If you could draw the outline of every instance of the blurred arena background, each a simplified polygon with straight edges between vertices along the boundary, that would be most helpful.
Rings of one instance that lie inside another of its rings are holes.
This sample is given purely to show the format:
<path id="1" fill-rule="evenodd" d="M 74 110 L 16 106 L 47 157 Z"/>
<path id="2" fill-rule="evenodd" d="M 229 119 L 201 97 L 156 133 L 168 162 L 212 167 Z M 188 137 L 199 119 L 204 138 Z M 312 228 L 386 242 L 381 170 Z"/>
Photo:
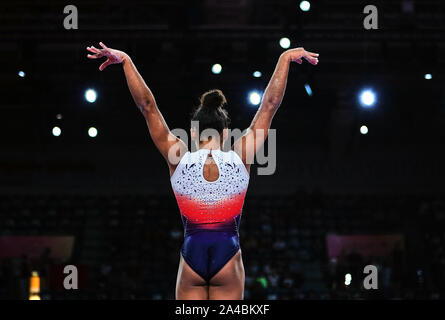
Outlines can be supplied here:
<path id="1" fill-rule="evenodd" d="M 168 168 L 150 140 L 145 123 L 131 99 L 120 65 L 99 72 L 97 61 L 87 61 L 85 47 L 103 41 L 107 46 L 128 52 L 154 94 L 169 127 L 189 129 L 189 116 L 201 93 L 208 89 L 219 88 L 226 94 L 233 128 L 247 128 L 257 108 L 249 94 L 264 91 L 287 37 L 291 47 L 302 47 L 320 53 L 320 66 L 292 65 L 286 95 L 271 127 L 277 130 L 277 161 L 275 175 L 258 177 L 253 167 L 239 233 L 246 271 L 246 299 L 444 299 L 445 290 L 445 250 L 444 153 L 445 95 L 443 74 L 445 62 L 445 3 L 439 0 L 335 1 L 311 1 L 309 10 L 297 0 L 106 1 L 76 1 L 79 17 L 78 30 L 66 30 L 63 25 L 65 1 L 41 2 L 18 0 L 0 3 L 0 91 L 0 299 L 29 299 L 30 276 L 35 270 L 39 275 L 41 299 L 173 299 L 182 235 L 181 219 L 168 179 Z M 80 277 L 79 290 L 66 290 L 62 287 L 64 265 L 77 265 Z M 365 290 L 362 285 L 364 265 L 375 264 L 379 271 L 379 290 Z M 363 7 L 371 3 L 378 8 L 378 30 L 363 29 Z"/>

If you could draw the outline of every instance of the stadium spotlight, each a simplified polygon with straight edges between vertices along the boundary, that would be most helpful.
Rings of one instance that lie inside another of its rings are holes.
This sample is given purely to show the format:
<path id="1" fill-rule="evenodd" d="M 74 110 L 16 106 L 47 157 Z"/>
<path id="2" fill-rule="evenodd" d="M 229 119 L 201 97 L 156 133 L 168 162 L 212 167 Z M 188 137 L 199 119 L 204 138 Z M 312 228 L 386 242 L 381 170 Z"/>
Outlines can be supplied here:
<path id="1" fill-rule="evenodd" d="M 93 138 L 97 136 L 98 132 L 96 128 L 94 127 L 90 127 L 88 130 L 88 135 Z"/>
<path id="2" fill-rule="evenodd" d="M 280 46 L 284 49 L 288 49 L 289 48 L 291 43 L 289 38 L 285 37 L 281 38 L 279 42 Z"/>
<path id="3" fill-rule="evenodd" d="M 306 91 L 308 95 L 308 96 L 312 96 L 312 90 L 309 84 L 306 83 L 304 86 Z"/>
<path id="4" fill-rule="evenodd" d="M 432 75 L 428 73 L 424 75 L 424 78 L 427 80 L 431 80 L 432 79 Z"/>
<path id="5" fill-rule="evenodd" d="M 259 78 L 263 75 L 262 74 L 260 71 L 257 71 L 253 72 L 253 77 L 258 78 Z"/>
<path id="6" fill-rule="evenodd" d="M 97 98 L 97 94 L 95 90 L 93 89 L 87 89 L 84 96 L 86 100 L 90 103 L 94 103 L 95 102 Z"/>
<path id="7" fill-rule="evenodd" d="M 347 273 L 345 276 L 345 285 L 348 286 L 351 284 L 352 278 L 351 274 Z"/>
<path id="8" fill-rule="evenodd" d="M 216 74 L 220 74 L 222 70 L 222 68 L 221 64 L 216 63 L 216 64 L 213 65 L 211 71 L 212 69 L 212 73 Z"/>
<path id="9" fill-rule="evenodd" d="M 368 108 L 372 107 L 375 103 L 376 101 L 376 97 L 375 93 L 371 90 L 370 89 L 366 89 L 360 92 L 360 102 L 363 107 Z"/>
<path id="10" fill-rule="evenodd" d="M 24 78 L 26 74 L 25 73 L 25 72 L 21 70 L 18 72 L 18 76 L 22 78 Z"/>
<path id="11" fill-rule="evenodd" d="M 366 135 L 368 132 L 368 127 L 366 125 L 362 125 L 360 128 L 360 132 L 362 135 Z"/>
<path id="12" fill-rule="evenodd" d="M 310 9 L 311 4 L 310 3 L 309 1 L 301 1 L 300 4 L 300 9 L 305 12 L 309 11 Z"/>
<path id="13" fill-rule="evenodd" d="M 262 94 L 260 92 L 256 91 L 251 91 L 250 93 L 249 91 L 248 99 L 250 103 L 250 104 L 255 105 L 255 106 L 260 104 L 262 96 Z"/>
<path id="14" fill-rule="evenodd" d="M 53 127 L 52 132 L 53 136 L 57 137 L 61 135 L 61 130 L 60 128 L 56 126 L 57 127 Z"/>

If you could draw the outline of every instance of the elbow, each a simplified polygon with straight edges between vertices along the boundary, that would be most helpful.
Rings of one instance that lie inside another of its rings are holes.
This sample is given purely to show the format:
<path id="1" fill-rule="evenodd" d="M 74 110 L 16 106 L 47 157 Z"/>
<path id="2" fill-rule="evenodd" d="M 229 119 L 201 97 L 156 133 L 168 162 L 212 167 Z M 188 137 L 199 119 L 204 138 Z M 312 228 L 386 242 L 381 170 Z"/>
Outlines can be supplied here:
<path id="1" fill-rule="evenodd" d="M 266 89 L 266 91 L 264 95 L 263 96 L 262 102 L 263 108 L 267 109 L 272 111 L 277 109 L 280 105 L 282 100 L 282 96 L 273 93 Z"/>
<path id="2" fill-rule="evenodd" d="M 281 100 L 279 99 L 275 99 L 271 98 L 266 100 L 265 100 L 263 104 L 265 109 L 269 111 L 273 111 L 277 110 L 281 103 Z"/>
<path id="3" fill-rule="evenodd" d="M 144 116 L 148 115 L 149 114 L 153 111 L 154 107 L 155 106 L 151 103 L 142 103 L 144 104 L 139 104 L 138 107 Z"/>

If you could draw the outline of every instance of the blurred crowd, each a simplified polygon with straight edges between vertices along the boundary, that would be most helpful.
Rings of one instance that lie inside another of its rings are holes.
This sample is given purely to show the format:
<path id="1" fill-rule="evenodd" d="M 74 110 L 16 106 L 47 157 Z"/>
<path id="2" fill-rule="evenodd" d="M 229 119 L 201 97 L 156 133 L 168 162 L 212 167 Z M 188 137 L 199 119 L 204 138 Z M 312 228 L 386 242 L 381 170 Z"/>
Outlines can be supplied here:
<path id="1" fill-rule="evenodd" d="M 300 192 L 287 196 L 247 196 L 240 229 L 240 240 L 246 275 L 245 299 L 442 299 L 445 295 L 445 204 L 440 196 L 382 195 L 327 195 L 320 192 Z M 29 278 L 32 271 L 38 271 L 41 278 L 41 299 L 174 299 L 174 290 L 183 234 L 181 222 L 174 199 L 168 196 L 135 196 L 122 195 L 96 196 L 67 195 L 63 196 L 2 196 L 0 221 L 0 236 L 15 235 L 74 235 L 75 242 L 70 261 L 58 261 L 46 247 L 33 258 L 21 254 L 0 260 L 0 299 L 27 299 L 29 295 Z M 344 252 L 336 257 L 328 257 L 326 238 L 327 234 L 396 234 L 404 235 L 404 244 L 398 243 L 387 256 L 364 256 L 356 252 Z M 66 290 L 55 282 L 63 280 L 63 276 L 51 274 L 63 269 L 53 267 L 71 263 L 80 267 L 82 279 L 78 290 Z M 374 264 L 378 270 L 378 290 L 366 290 L 363 286 L 363 267 Z"/>

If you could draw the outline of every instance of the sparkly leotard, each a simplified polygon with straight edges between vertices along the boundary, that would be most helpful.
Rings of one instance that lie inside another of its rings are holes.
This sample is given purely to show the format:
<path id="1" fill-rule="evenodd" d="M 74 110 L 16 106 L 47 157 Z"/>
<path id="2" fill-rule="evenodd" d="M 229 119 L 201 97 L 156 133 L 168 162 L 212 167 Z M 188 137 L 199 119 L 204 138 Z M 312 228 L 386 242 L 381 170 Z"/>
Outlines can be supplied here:
<path id="1" fill-rule="evenodd" d="M 249 181 L 249 175 L 244 164 L 236 152 L 232 151 L 224 152 L 220 150 L 199 149 L 195 152 L 187 152 L 182 158 L 171 178 L 171 183 L 180 211 L 184 228 L 184 243 L 181 250 L 183 258 L 191 268 L 207 282 L 240 250 L 238 230 L 245 196 Z M 210 153 L 218 168 L 219 174 L 218 179 L 212 182 L 206 180 L 203 175 L 204 164 Z"/>

